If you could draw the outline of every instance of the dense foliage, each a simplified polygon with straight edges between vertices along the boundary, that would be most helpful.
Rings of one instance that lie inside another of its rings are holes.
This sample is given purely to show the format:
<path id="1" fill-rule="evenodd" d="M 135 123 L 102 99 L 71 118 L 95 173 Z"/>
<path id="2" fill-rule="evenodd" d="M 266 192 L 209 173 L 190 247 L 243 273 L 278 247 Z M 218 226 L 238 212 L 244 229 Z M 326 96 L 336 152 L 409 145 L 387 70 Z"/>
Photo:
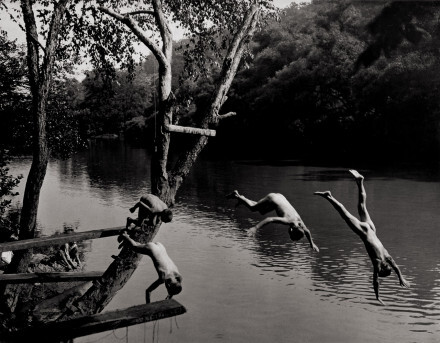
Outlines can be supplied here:
<path id="1" fill-rule="evenodd" d="M 10 158 L 8 150 L 1 148 L 0 151 L 0 227 L 12 228 L 11 227 L 10 217 L 8 212 L 11 206 L 12 198 L 19 194 L 13 190 L 19 183 L 23 175 L 14 176 L 9 174 L 9 169 L 7 166 L 10 160 Z"/>
<path id="2" fill-rule="evenodd" d="M 418 21 L 412 20 L 405 33 L 414 35 L 407 37 L 389 29 L 396 23 L 386 18 L 387 8 L 382 2 L 315 1 L 305 6 L 293 5 L 284 12 L 279 21 L 271 21 L 256 36 L 252 44 L 252 59 L 249 55 L 235 81 L 224 110 L 236 111 L 239 116 L 223 121 L 218 130 L 218 135 L 209 148 L 213 155 L 234 152 L 238 156 L 254 158 L 304 157 L 343 160 L 360 158 L 381 159 L 403 159 L 414 158 L 437 159 L 439 142 L 438 134 L 439 106 L 436 94 L 439 84 L 436 72 L 439 63 L 437 17 L 436 7 L 428 3 L 422 10 L 419 3 L 413 11 L 410 4 L 398 13 L 405 21 L 411 12 Z M 146 128 L 154 124 L 154 97 L 157 68 L 150 57 L 140 66 L 135 67 L 134 79 L 129 79 L 127 72 L 116 72 L 116 79 L 110 85 L 91 75 L 81 83 L 82 95 L 79 105 L 82 115 L 82 127 L 88 135 L 125 132 L 129 141 L 150 142 L 153 131 Z M 196 43 L 184 40 L 176 49 L 173 61 L 173 91 L 181 104 L 174 121 L 186 125 L 197 125 L 197 116 L 209 102 L 218 72 L 214 62 L 198 80 L 186 78 L 177 83 L 177 77 L 184 69 L 185 56 L 180 47 Z M 362 67 L 362 58 L 380 32 L 381 26 L 388 38 L 380 41 L 389 43 L 393 49 L 383 47 L 375 53 L 375 59 Z M 415 32 L 420 33 L 423 43 L 413 39 Z"/>
<path id="3" fill-rule="evenodd" d="M 0 95 L 2 100 L 0 104 L 0 117 L 2 124 L 0 130 L 0 144 L 9 149 L 12 154 L 30 154 L 33 134 L 32 127 L 31 100 L 24 55 L 24 47 L 18 45 L 13 41 L 9 40 L 5 32 L 0 32 L 0 45 L 2 49 L 0 53 Z M 48 141 L 52 156 L 66 158 L 85 146 L 86 132 L 81 131 L 78 120 L 80 116 L 79 101 L 78 97 L 81 96 L 80 83 L 74 79 L 65 79 L 58 76 L 54 81 L 48 103 Z"/>
<path id="4" fill-rule="evenodd" d="M 293 5 L 285 10 L 278 21 L 270 21 L 256 36 L 252 44 L 252 59 L 249 55 L 234 83 L 224 110 L 236 111 L 239 115 L 223 122 L 218 129 L 218 135 L 209 148 L 213 156 L 228 151 L 228 156 L 256 158 L 297 157 L 343 159 L 369 158 L 396 159 L 421 158 L 437 160 L 439 143 L 439 106 L 437 98 L 439 83 L 436 71 L 439 65 L 438 7 L 431 3 L 394 3 L 388 6 L 381 2 L 315 1 L 305 6 Z M 64 142 L 64 147 L 58 155 L 67 156 L 72 146 L 81 146 L 86 138 L 109 134 L 124 134 L 128 142 L 152 144 L 154 133 L 158 67 L 153 58 L 149 56 L 129 71 L 117 71 L 113 79 L 101 78 L 98 69 L 91 73 L 81 82 L 72 79 L 58 82 L 49 105 L 51 143 Z M 216 55 L 212 54 L 209 68 L 205 65 L 205 76 L 194 79 L 183 73 L 188 55 L 184 48 L 201 49 L 194 38 L 176 45 L 173 60 L 173 91 L 180 105 L 173 121 L 183 125 L 196 126 L 198 116 L 209 102 L 219 69 L 216 65 Z M 13 116 L 22 132 L 26 122 L 26 92 L 4 94 L 4 83 L 11 79 L 10 84 L 25 90 L 22 67 L 18 67 L 17 57 L 23 59 L 21 51 L 14 47 L 16 59 L 9 57 L 10 67 L 2 69 L 2 97 L 22 110 L 0 108 L 3 123 L 7 123 Z M 24 134 L 14 130 L 15 141 L 30 142 L 24 137 L 30 133 L 24 129 Z M 73 129 L 62 139 L 66 127 Z M 179 143 L 186 138 L 176 134 Z"/>
<path id="5" fill-rule="evenodd" d="M 0 136 L 5 137 L 10 120 L 15 112 L 20 106 L 22 97 L 19 95 L 25 90 L 25 70 L 23 67 L 23 53 L 17 46 L 15 42 L 8 40 L 5 32 L 0 31 L 0 119 L 2 123 L 0 131 Z M 22 176 L 14 176 L 9 174 L 9 169 L 7 166 L 11 158 L 9 153 L 8 147 L 3 140 L 0 144 L 0 227 L 10 227 L 7 214 L 11 204 L 11 198 L 18 194 L 13 190 L 19 183 Z"/>
<path id="6" fill-rule="evenodd" d="M 240 115 L 225 131 L 233 130 L 234 134 L 227 134 L 227 140 L 219 140 L 219 146 L 231 145 L 252 152 L 254 156 L 303 156 L 311 158 L 326 158 L 341 160 L 367 158 L 374 159 L 419 158 L 438 159 L 438 135 L 439 105 L 437 96 L 439 83 L 436 71 L 439 63 L 438 40 L 434 38 L 426 41 L 423 49 L 419 46 L 408 47 L 413 43 L 399 36 L 401 46 L 396 48 L 393 54 L 379 54 L 376 62 L 367 68 L 355 69 L 357 60 L 372 39 L 367 29 L 368 25 L 383 9 L 383 4 L 374 2 L 365 3 L 344 1 L 334 2 L 317 1 L 306 7 L 289 7 L 280 23 L 273 23 L 256 37 L 254 45 L 254 59 L 249 69 L 241 72 L 235 84 L 231 107 L 240 107 Z M 438 15 L 425 11 L 424 22 L 433 25 L 437 22 Z M 388 22 L 388 34 L 394 22 Z"/>

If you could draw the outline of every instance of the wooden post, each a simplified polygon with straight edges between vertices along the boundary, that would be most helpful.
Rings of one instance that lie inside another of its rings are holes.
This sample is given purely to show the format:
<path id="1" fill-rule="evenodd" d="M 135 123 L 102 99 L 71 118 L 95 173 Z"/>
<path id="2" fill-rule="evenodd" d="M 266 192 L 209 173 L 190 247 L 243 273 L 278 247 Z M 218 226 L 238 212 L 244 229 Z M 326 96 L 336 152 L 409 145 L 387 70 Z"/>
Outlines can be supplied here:
<path id="1" fill-rule="evenodd" d="M 1 243 L 0 246 L 0 252 L 20 250 L 28 249 L 38 247 L 55 245 L 59 245 L 70 242 L 77 241 L 107 237 L 119 235 L 126 227 L 114 227 L 116 228 L 111 228 L 87 231 L 83 232 L 76 232 L 68 234 L 62 234 L 50 236 L 24 240 L 20 240 L 11 242 Z"/>
<path id="2" fill-rule="evenodd" d="M 22 329 L 17 332 L 9 334 L 9 339 L 14 339 L 17 341 L 31 341 L 36 338 L 43 337 L 45 342 L 51 342 L 71 339 L 101 332 L 107 331 L 151 321 L 162 319 L 179 315 L 186 312 L 186 308 L 173 299 L 172 299 L 147 304 L 134 306 L 129 308 L 119 310 L 109 311 L 104 313 L 80 317 L 68 320 L 57 322 L 52 322 L 34 327 Z"/>
<path id="3" fill-rule="evenodd" d="M 214 130 L 208 129 L 204 129 L 189 127 L 180 126 L 176 125 L 168 124 L 170 125 L 165 125 L 165 130 L 169 132 L 173 132 L 184 133 L 194 134 L 206 136 L 216 136 L 216 131 Z"/>
<path id="4" fill-rule="evenodd" d="M 89 281 L 98 279 L 102 276 L 103 272 L 99 271 L 88 271 L 84 272 L 62 272 L 40 273 L 7 274 L 0 274 L 0 283 L 16 284 L 23 283 L 45 283 L 64 282 Z"/>

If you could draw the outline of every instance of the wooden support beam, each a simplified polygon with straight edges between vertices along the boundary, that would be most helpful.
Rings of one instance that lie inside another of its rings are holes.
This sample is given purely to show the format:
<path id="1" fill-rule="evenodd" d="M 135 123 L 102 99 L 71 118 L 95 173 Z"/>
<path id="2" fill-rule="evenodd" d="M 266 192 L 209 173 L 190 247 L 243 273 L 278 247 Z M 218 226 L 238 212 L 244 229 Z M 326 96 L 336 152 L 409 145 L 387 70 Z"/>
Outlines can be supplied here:
<path id="1" fill-rule="evenodd" d="M 229 112 L 227 113 L 222 115 L 218 115 L 217 118 L 219 120 L 231 117 L 236 115 L 236 112 Z"/>
<path id="2" fill-rule="evenodd" d="M 119 235 L 126 227 L 114 227 L 116 228 L 111 228 L 95 230 L 80 232 L 76 232 L 68 234 L 62 234 L 50 236 L 24 240 L 20 240 L 11 242 L 1 243 L 0 246 L 0 252 L 20 250 L 38 247 L 56 245 L 60 245 L 68 242 L 77 241 L 107 237 Z"/>
<path id="3" fill-rule="evenodd" d="M 44 342 L 50 342 L 71 339 L 101 332 L 107 331 L 151 321 L 180 315 L 186 312 L 186 308 L 173 299 L 169 299 L 144 305 L 139 305 L 124 309 L 105 312 L 104 313 L 80 317 L 69 320 L 57 322 L 50 322 L 39 326 L 23 329 L 15 333 L 11 333 L 9 338 L 19 341 L 26 339 L 30 342 L 35 337 L 44 337 Z"/>
<path id="4" fill-rule="evenodd" d="M 11 274 L 0 274 L 0 284 L 11 284 L 34 283 L 42 283 L 65 282 L 88 281 L 94 280 L 99 278 L 103 275 L 103 271 L 88 271 L 84 272 L 62 272 L 40 273 L 33 273 Z"/>
<path id="5" fill-rule="evenodd" d="M 187 127 L 175 125 L 170 124 L 165 126 L 165 130 L 169 132 L 187 133 L 208 136 L 216 136 L 216 132 L 215 130 L 207 129 L 195 128 L 191 127 Z"/>

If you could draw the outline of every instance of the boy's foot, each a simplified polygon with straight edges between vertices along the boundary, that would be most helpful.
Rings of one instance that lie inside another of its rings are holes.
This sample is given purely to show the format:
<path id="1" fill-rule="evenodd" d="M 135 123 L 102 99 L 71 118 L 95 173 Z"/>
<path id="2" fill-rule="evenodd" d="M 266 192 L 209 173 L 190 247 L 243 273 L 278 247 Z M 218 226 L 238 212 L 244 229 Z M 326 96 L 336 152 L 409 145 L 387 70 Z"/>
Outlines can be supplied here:
<path id="1" fill-rule="evenodd" d="M 328 198 L 332 196 L 330 191 L 326 191 L 322 192 L 316 191 L 318 192 L 314 192 L 314 195 L 318 195 L 324 197 L 324 198 Z"/>
<path id="2" fill-rule="evenodd" d="M 233 192 L 227 195 L 226 196 L 227 199 L 234 199 L 238 197 L 239 195 L 237 190 L 234 190 Z"/>
<path id="3" fill-rule="evenodd" d="M 365 179 L 364 178 L 360 173 L 355 170 L 349 170 L 349 172 L 353 175 L 356 180 L 356 181 L 361 180 Z"/>

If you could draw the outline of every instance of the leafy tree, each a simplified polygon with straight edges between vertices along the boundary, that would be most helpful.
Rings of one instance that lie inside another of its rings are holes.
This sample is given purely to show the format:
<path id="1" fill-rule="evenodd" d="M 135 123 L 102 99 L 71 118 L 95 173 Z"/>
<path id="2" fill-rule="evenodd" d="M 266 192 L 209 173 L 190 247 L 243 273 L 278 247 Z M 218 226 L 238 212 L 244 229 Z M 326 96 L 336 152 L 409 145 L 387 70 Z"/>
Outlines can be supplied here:
<path id="1" fill-rule="evenodd" d="M 9 168 L 6 167 L 10 161 L 9 151 L 3 148 L 0 151 L 0 226 L 3 227 L 10 228 L 10 223 L 7 217 L 8 209 L 9 211 L 12 202 L 11 197 L 18 195 L 18 192 L 14 192 L 13 189 L 18 186 L 19 183 L 23 176 L 21 175 L 15 177 L 9 174 Z"/>
<path id="2" fill-rule="evenodd" d="M 115 75 L 113 62 L 134 72 L 134 48 L 132 42 L 138 40 L 149 48 L 158 63 L 158 106 L 155 148 L 151 167 L 152 191 L 169 204 L 173 203 L 177 191 L 198 155 L 207 142 L 207 136 L 194 139 L 191 149 L 187 150 L 172 170 L 167 170 L 170 135 L 165 128 L 173 122 L 173 115 L 178 108 L 172 93 L 172 65 L 173 41 L 169 25 L 172 20 L 176 20 L 190 32 L 191 49 L 183 53 L 187 61 L 187 72 L 189 76 L 196 76 L 210 67 L 209 58 L 204 58 L 204 52 L 210 48 L 213 58 L 223 58 L 223 63 L 214 88 L 211 101 L 199 123 L 203 129 L 216 124 L 221 117 L 220 110 L 227 98 L 226 94 L 235 75 L 247 45 L 263 15 L 264 8 L 271 8 L 270 2 L 257 0 L 227 1 L 170 1 L 153 0 L 147 4 L 137 1 L 99 1 L 96 8 L 93 2 L 84 1 L 80 7 L 77 1 L 60 0 L 51 8 L 46 0 L 41 2 L 42 8 L 37 11 L 41 23 L 46 44 L 43 49 L 40 42 L 32 3 L 28 0 L 22 0 L 21 4 L 27 33 L 29 79 L 33 96 L 33 111 L 35 117 L 34 158 L 25 194 L 21 229 L 23 238 L 31 237 L 34 228 L 39 193 L 47 165 L 48 151 L 46 128 L 46 105 L 55 61 L 67 63 L 72 53 L 79 55 L 79 48 L 86 47 L 96 67 L 97 72 L 110 71 L 113 77 L 104 78 L 104 82 L 112 83 Z M 135 269 L 139 261 L 139 256 L 123 248 L 118 259 L 111 264 L 102 278 L 74 303 L 78 311 L 71 313 L 63 308 L 52 313 L 53 319 L 65 319 L 85 313 L 95 313 L 102 310 L 118 289 L 123 286 Z M 17 257 L 11 270 L 22 272 L 29 262 L 30 251 Z M 13 310 L 20 292 L 14 286 L 5 292 L 8 308 Z M 141 241 L 149 241 L 159 229 L 159 225 L 148 232 L 135 238 Z M 94 42 L 85 40 L 92 35 Z M 40 53 L 44 59 L 40 65 Z M 216 37 L 223 34 L 223 38 Z"/>
<path id="3" fill-rule="evenodd" d="M 2 76 L 0 80 L 0 94 L 2 101 L 0 104 L 0 111 L 4 111 L 5 108 L 12 107 L 19 97 L 21 91 L 26 88 L 26 81 L 25 77 L 26 73 L 24 63 L 24 52 L 17 46 L 16 42 L 9 40 L 5 31 L 0 31 L 0 75 Z"/>
<path id="4" fill-rule="evenodd" d="M 7 141 L 3 138 L 8 135 L 6 129 L 11 121 L 13 115 L 22 99 L 21 94 L 26 87 L 25 82 L 24 54 L 14 41 L 10 41 L 4 31 L 0 31 L 0 97 L 2 100 L 0 104 L 0 116 L 2 124 L 0 135 L 2 139 L 0 143 L 0 227 L 11 229 L 11 224 L 8 217 L 8 212 L 12 202 L 11 198 L 19 194 L 13 191 L 20 181 L 23 175 L 15 176 L 10 175 L 8 165 L 11 159 L 8 148 Z"/>
<path id="5" fill-rule="evenodd" d="M 136 73 L 131 79 L 126 72 L 120 71 L 116 72 L 115 79 L 111 84 L 103 82 L 99 75 L 89 74 L 82 83 L 84 90 L 84 98 L 79 105 L 79 108 L 87 110 L 89 114 L 87 120 L 87 132 L 91 136 L 107 133 L 111 133 L 118 134 L 125 129 L 125 122 L 129 121 L 134 118 L 142 116 L 146 113 L 147 108 L 151 106 L 151 97 L 146 95 L 148 95 L 152 85 L 152 77 L 145 74 L 140 68 L 136 68 Z"/>
<path id="6" fill-rule="evenodd" d="M 319 2 L 306 6 L 292 6 L 287 9 L 279 22 L 271 22 L 264 31 L 256 35 L 253 45 L 255 58 L 250 64 L 250 68 L 241 72 L 235 82 L 231 99 L 244 113 L 230 129 L 236 132 L 242 132 L 240 142 L 234 140 L 235 134 L 228 138 L 231 144 L 238 147 L 242 146 L 245 151 L 257 151 L 260 156 L 268 156 L 272 158 L 300 156 L 301 151 L 315 152 L 319 147 L 324 149 L 333 145 L 325 142 L 330 140 L 341 147 L 351 127 L 356 108 L 356 100 L 352 91 L 353 83 L 352 77 L 353 63 L 363 47 L 358 29 L 364 21 L 362 13 L 356 6 L 344 1 L 338 2 Z M 229 143 L 219 139 L 220 146 Z M 247 135 L 248 139 L 243 139 L 243 135 Z"/>
<path id="7" fill-rule="evenodd" d="M 370 34 L 368 44 L 359 56 L 356 62 L 356 70 L 365 81 L 369 82 L 374 74 L 378 76 L 373 83 L 374 87 L 369 87 L 369 100 L 374 99 L 375 106 L 370 106 L 369 113 L 376 113 L 376 117 L 381 117 L 380 125 L 376 125 L 379 141 L 387 140 L 389 144 L 389 151 L 393 151 L 394 156 L 401 158 L 412 157 L 430 159 L 438 155 L 439 132 L 438 125 L 440 118 L 440 105 L 436 99 L 440 85 L 438 81 L 437 72 L 440 62 L 440 40 L 438 19 L 440 12 L 439 2 L 408 2 L 394 1 L 387 3 L 377 15 L 372 19 L 367 28 Z M 367 68 L 362 70 L 361 65 Z M 363 106 L 368 107 L 364 102 Z"/>
<path id="8" fill-rule="evenodd" d="M 387 59 L 383 57 L 370 67 L 356 70 L 356 62 L 371 38 L 366 28 L 368 23 L 378 15 L 384 7 L 382 2 L 325 1 L 315 1 L 306 6 L 292 6 L 285 11 L 279 22 L 269 22 L 265 29 L 256 35 L 252 45 L 254 58 L 249 64 L 249 69 L 242 70 L 235 79 L 228 104 L 241 114 L 235 119 L 223 125 L 222 132 L 228 132 L 227 136 L 219 135 L 210 147 L 217 153 L 233 150 L 224 147 L 234 147 L 233 151 L 246 157 L 289 158 L 305 157 L 334 160 L 361 157 L 392 159 L 432 157 L 438 146 L 438 136 L 436 120 L 438 116 L 438 102 L 434 99 L 439 87 L 435 71 L 439 64 L 434 41 L 421 41 L 415 50 L 407 41 Z M 419 20 L 427 31 L 433 25 L 431 12 L 425 19 L 420 15 Z"/>
<path id="9" fill-rule="evenodd" d="M 367 27 L 373 39 L 366 48 L 359 56 L 356 66 L 357 70 L 362 65 L 369 66 L 379 59 L 382 53 L 387 57 L 391 57 L 399 47 L 403 47 L 407 52 L 416 49 L 438 50 L 440 37 L 439 32 L 438 17 L 440 9 L 440 4 L 437 2 L 426 1 L 422 2 L 411 1 L 407 2 L 399 1 L 392 1 L 386 5 L 378 15 L 369 23 Z M 405 47 L 405 43 L 410 43 L 410 45 Z"/>
<path id="10" fill-rule="evenodd" d="M 61 0 L 53 5 L 53 9 L 49 21 L 43 21 L 43 31 L 46 43 L 44 48 L 40 39 L 32 2 L 28 0 L 22 0 L 20 3 L 25 26 L 27 46 L 27 60 L 29 83 L 32 99 L 31 111 L 33 118 L 33 160 L 26 184 L 23 200 L 20 223 L 20 238 L 25 239 L 34 237 L 40 192 L 46 171 L 49 157 L 46 124 L 46 107 L 52 79 L 56 52 L 59 43 L 60 33 L 62 29 L 62 23 L 68 0 Z M 9 272 L 26 272 L 33 251 L 17 251 L 8 269 Z M 10 285 L 5 287 L 2 300 L 8 310 L 14 311 L 21 286 Z M 42 9 L 39 14 L 43 14 Z"/>
<path id="11" fill-rule="evenodd" d="M 138 1 L 126 1 L 116 4 L 112 2 L 100 2 L 99 12 L 93 13 L 100 20 L 95 22 L 105 25 L 95 29 L 102 38 L 101 45 L 110 51 L 114 45 L 113 41 L 125 43 L 130 42 L 128 34 L 135 35 L 143 44 L 149 48 L 158 63 L 158 106 L 155 148 L 152 159 L 151 171 L 152 181 L 152 192 L 160 197 L 168 204 L 173 204 L 176 193 L 198 155 L 208 141 L 206 135 L 196 138 L 190 148 L 185 151 L 172 170 L 167 170 L 170 141 L 170 133 L 166 131 L 166 127 L 173 122 L 173 116 L 177 108 L 172 91 L 172 70 L 173 40 L 169 27 L 171 19 L 179 21 L 183 27 L 189 30 L 193 44 L 193 49 L 185 54 L 188 63 L 196 63 L 187 69 L 188 75 L 197 75 L 199 70 L 205 70 L 209 65 L 203 55 L 209 46 L 217 54 L 225 51 L 217 47 L 216 33 L 230 33 L 219 41 L 227 47 L 222 68 L 212 95 L 210 105 L 206 110 L 199 125 L 204 128 L 216 123 L 221 116 L 219 112 L 226 99 L 226 94 L 234 77 L 247 44 L 262 14 L 262 7 L 265 2 L 253 1 L 168 1 L 152 0 L 147 8 L 132 7 Z M 118 258 L 108 268 L 100 282 L 93 285 L 85 294 L 75 301 L 75 306 L 81 310 L 72 314 L 61 310 L 63 318 L 77 316 L 79 312 L 95 313 L 103 309 L 117 291 L 122 287 L 133 272 L 139 262 L 139 257 L 128 249 L 122 248 Z M 135 238 L 140 242 L 150 241 L 159 228 L 160 224 L 147 233 L 138 233 Z M 108 60 L 97 59 L 102 68 L 107 67 Z M 155 32 L 157 40 L 151 37 L 148 30 Z M 106 37 L 110 27 L 112 36 L 111 40 Z M 106 16 L 113 18 L 114 22 L 109 22 Z M 132 51 L 128 46 L 124 45 L 128 51 Z M 122 5 L 124 12 L 119 12 Z M 121 58 L 116 55 L 113 59 Z M 54 311 L 55 316 L 60 315 Z"/>
<path id="12" fill-rule="evenodd" d="M 14 118 L 14 114 L 20 111 L 23 106 L 23 102 L 26 102 L 27 98 L 26 94 L 28 89 L 27 84 L 24 51 L 14 41 L 10 41 L 4 31 L 0 31 L 0 96 L 2 100 L 0 104 L 0 116 L 2 124 L 0 128 L 0 142 L 4 145 L 8 145 L 9 129 Z"/>

